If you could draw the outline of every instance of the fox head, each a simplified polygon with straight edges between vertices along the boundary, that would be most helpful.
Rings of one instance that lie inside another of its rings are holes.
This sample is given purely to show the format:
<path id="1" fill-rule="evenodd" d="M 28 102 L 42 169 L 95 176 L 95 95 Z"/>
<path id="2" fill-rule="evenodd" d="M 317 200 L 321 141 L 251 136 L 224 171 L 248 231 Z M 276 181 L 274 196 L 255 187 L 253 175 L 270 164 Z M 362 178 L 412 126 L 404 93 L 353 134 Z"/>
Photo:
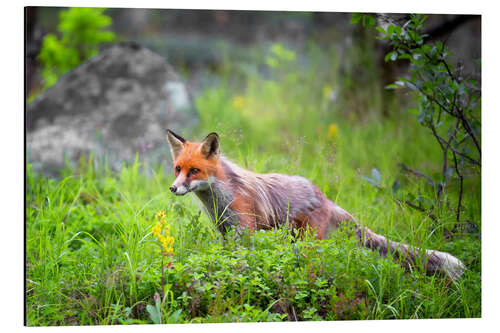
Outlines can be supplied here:
<path id="1" fill-rule="evenodd" d="M 207 135 L 205 139 L 201 142 L 190 142 L 170 130 L 167 130 L 167 138 L 170 145 L 173 162 L 174 171 L 176 178 L 170 189 L 173 194 L 181 196 L 193 191 L 202 191 L 208 189 L 210 180 L 217 173 L 220 152 L 219 147 L 219 137 L 217 133 L 213 132 Z"/>

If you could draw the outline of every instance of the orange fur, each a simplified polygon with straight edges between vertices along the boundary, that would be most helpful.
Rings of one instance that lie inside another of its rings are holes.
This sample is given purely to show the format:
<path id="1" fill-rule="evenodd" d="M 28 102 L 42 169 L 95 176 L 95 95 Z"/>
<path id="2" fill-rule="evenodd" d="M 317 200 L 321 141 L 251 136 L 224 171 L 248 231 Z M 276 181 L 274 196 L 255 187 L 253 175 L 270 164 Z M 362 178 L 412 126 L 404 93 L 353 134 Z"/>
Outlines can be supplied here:
<path id="1" fill-rule="evenodd" d="M 181 173 L 183 172 L 187 174 L 190 168 L 196 168 L 201 171 L 198 175 L 193 175 L 193 179 L 202 179 L 207 180 L 209 176 L 213 175 L 224 180 L 225 176 L 223 171 L 220 167 L 220 161 L 215 159 L 208 159 L 203 156 L 200 150 L 200 143 L 186 141 L 185 146 L 180 155 L 175 159 L 174 164 L 181 167 Z"/>

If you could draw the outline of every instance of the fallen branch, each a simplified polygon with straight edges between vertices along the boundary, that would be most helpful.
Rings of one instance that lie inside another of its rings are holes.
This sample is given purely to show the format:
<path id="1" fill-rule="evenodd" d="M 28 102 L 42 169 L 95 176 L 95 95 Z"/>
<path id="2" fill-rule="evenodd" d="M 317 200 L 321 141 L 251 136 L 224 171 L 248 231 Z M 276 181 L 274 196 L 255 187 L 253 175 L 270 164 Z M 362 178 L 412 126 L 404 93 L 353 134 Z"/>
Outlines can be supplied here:
<path id="1" fill-rule="evenodd" d="M 428 211 L 417 205 L 408 200 L 405 200 L 404 202 L 398 199 L 395 199 L 397 202 L 402 204 L 403 203 L 412 208 L 419 211 L 424 213 L 431 219 L 435 222 L 437 223 L 438 222 L 437 218 L 433 213 L 432 215 L 432 210 Z"/>
<path id="2" fill-rule="evenodd" d="M 417 170 L 412 169 L 408 167 L 404 164 L 402 163 L 397 164 L 406 172 L 415 175 L 413 176 L 421 177 L 427 179 L 430 184 L 433 185 L 434 185 L 434 180 L 429 176 Z"/>

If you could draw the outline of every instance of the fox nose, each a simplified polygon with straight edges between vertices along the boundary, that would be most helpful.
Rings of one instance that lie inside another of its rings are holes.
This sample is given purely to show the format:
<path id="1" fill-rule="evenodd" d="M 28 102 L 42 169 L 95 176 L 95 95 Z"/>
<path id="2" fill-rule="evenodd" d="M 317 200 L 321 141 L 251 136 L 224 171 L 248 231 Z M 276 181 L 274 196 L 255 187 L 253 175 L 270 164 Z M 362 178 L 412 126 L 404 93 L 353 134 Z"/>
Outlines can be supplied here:
<path id="1" fill-rule="evenodd" d="M 174 193 L 177 191 L 177 187 L 174 185 L 173 184 L 170 188 L 171 192 Z"/>

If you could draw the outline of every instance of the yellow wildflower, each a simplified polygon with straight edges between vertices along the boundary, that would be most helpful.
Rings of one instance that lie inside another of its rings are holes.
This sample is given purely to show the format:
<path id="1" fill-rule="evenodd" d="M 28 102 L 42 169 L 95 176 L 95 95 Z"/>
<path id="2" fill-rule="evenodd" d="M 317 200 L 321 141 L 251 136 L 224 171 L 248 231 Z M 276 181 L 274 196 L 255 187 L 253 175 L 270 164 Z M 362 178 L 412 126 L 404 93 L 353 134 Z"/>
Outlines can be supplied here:
<path id="1" fill-rule="evenodd" d="M 237 97 L 233 98 L 233 106 L 237 109 L 241 109 L 243 108 L 245 104 L 245 100 L 243 96 L 235 96 Z"/>
<path id="2" fill-rule="evenodd" d="M 328 128 L 328 138 L 333 140 L 334 139 L 338 136 L 339 132 L 339 130 L 337 124 L 333 123 L 331 123 Z"/>
<path id="3" fill-rule="evenodd" d="M 165 213 L 164 210 L 159 210 L 156 215 L 156 218 L 161 220 L 162 219 L 165 217 Z"/>
<path id="4" fill-rule="evenodd" d="M 170 235 L 171 227 L 166 221 L 164 211 L 160 210 L 156 215 L 156 217 L 159 221 L 152 227 L 152 232 L 154 236 L 158 239 L 162 247 L 162 251 L 163 255 L 173 255 L 173 248 L 172 246 L 175 241 L 174 237 Z"/>

